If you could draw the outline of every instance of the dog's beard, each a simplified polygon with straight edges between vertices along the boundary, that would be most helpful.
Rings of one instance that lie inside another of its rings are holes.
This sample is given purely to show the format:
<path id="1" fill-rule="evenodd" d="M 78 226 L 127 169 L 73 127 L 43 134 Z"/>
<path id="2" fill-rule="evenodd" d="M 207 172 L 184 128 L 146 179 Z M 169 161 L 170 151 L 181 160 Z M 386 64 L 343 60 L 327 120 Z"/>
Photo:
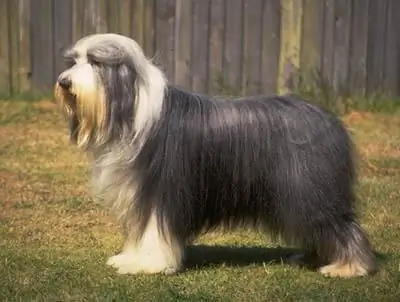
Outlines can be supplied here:
<path id="1" fill-rule="evenodd" d="M 69 124 L 70 126 L 70 139 L 72 143 L 77 143 L 78 138 L 79 126 L 79 121 L 77 117 L 76 113 L 73 113 L 70 118 Z"/>
<path id="2" fill-rule="evenodd" d="M 77 143 L 78 139 L 79 131 L 79 125 L 80 125 L 76 110 L 76 97 L 69 92 L 64 92 L 63 99 L 64 97 L 64 112 L 67 118 L 67 120 L 69 124 L 70 135 L 70 139 L 72 143 Z"/>

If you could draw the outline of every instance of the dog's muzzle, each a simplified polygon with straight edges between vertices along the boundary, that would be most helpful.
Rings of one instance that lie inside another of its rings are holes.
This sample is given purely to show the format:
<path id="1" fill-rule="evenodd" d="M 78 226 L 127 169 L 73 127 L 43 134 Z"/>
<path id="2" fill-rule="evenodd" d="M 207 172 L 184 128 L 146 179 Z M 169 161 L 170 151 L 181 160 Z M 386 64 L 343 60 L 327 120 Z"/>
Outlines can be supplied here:
<path id="1" fill-rule="evenodd" d="M 58 82 L 59 86 L 66 90 L 69 90 L 71 86 L 72 83 L 70 79 L 66 77 L 63 77 L 58 80 Z"/>
<path id="2" fill-rule="evenodd" d="M 79 126 L 79 122 L 74 108 L 75 108 L 76 97 L 70 90 L 72 85 L 72 81 L 67 77 L 60 76 L 57 81 L 58 86 L 63 90 L 64 98 L 65 103 L 70 110 L 68 115 L 70 132 L 70 137 L 71 141 L 75 143 L 77 140 L 78 130 Z"/>

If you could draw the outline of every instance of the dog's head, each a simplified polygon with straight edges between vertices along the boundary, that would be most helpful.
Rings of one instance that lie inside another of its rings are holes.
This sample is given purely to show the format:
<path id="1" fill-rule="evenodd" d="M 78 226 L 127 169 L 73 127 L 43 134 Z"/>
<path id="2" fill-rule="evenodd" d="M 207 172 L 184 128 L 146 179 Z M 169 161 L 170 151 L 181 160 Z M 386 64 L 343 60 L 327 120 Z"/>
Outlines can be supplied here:
<path id="1" fill-rule="evenodd" d="M 64 55 L 68 68 L 60 74 L 55 85 L 55 96 L 64 110 L 70 122 L 71 139 L 79 146 L 86 149 L 101 147 L 113 141 L 124 139 L 132 139 L 135 134 L 145 131 L 146 126 L 159 116 L 166 84 L 163 74 L 145 56 L 140 46 L 133 40 L 127 37 L 115 34 L 96 34 L 79 39 Z"/>

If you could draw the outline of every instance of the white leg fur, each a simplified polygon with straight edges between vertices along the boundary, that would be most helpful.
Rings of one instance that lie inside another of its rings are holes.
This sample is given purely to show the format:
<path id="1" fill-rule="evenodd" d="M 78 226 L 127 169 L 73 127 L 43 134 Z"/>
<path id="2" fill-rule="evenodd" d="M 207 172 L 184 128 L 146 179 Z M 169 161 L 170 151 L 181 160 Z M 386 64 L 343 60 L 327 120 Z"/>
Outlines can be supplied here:
<path id="1" fill-rule="evenodd" d="M 159 234 L 156 217 L 152 215 L 142 239 L 139 244 L 135 245 L 128 241 L 125 245 L 123 252 L 109 258 L 107 264 L 117 269 L 118 274 L 136 274 L 140 273 L 147 274 L 155 274 L 157 273 L 172 274 L 178 271 L 181 267 L 182 255 L 182 247 L 168 232 L 166 237 L 167 241 Z"/>
<path id="2" fill-rule="evenodd" d="M 352 261 L 342 263 L 338 262 L 321 267 L 319 270 L 320 273 L 326 276 L 333 277 L 338 277 L 347 278 L 360 276 L 364 276 L 368 274 L 368 272 L 366 268 L 362 266 L 360 262 L 356 260 L 352 260 Z"/>

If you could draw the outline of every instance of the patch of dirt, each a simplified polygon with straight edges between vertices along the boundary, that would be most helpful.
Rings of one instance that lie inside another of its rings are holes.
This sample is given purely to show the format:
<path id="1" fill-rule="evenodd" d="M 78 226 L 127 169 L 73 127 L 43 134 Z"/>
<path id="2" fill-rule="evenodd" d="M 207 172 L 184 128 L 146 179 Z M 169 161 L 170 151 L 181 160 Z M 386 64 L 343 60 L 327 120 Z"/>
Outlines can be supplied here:
<path id="1" fill-rule="evenodd" d="M 45 99 L 34 103 L 34 107 L 42 110 L 43 111 L 51 111 L 59 109 L 57 103 L 53 100 L 49 99 Z"/>
<path id="2" fill-rule="evenodd" d="M 348 125 L 354 125 L 359 124 L 365 121 L 365 120 L 369 120 L 373 118 L 373 117 L 372 113 L 367 112 L 353 111 L 346 115 L 343 119 L 344 123 Z"/>
<path id="3" fill-rule="evenodd" d="M 0 170 L 0 187 L 2 188 L 0 191 L 0 203 L 2 204 L 3 210 L 11 206 L 18 192 L 20 192 L 22 188 L 26 188 L 29 184 L 26 180 L 22 179 L 18 174 Z"/>
<path id="4" fill-rule="evenodd" d="M 400 158 L 400 148 L 395 147 L 388 145 L 379 145 L 375 143 L 371 142 L 372 143 L 364 144 L 359 148 L 359 152 L 365 157 L 385 157 Z"/>
<path id="5" fill-rule="evenodd" d="M 12 210 L 13 207 L 22 208 L 32 207 L 40 203 L 48 203 L 55 200 L 61 200 L 67 198 L 80 198 L 88 195 L 88 190 L 85 185 L 87 183 L 78 184 L 76 181 L 69 183 L 58 180 L 56 181 L 47 181 L 43 179 L 16 172 L 0 171 L 0 185 L 2 189 L 0 192 L 0 203 L 2 206 L 3 210 Z"/>

